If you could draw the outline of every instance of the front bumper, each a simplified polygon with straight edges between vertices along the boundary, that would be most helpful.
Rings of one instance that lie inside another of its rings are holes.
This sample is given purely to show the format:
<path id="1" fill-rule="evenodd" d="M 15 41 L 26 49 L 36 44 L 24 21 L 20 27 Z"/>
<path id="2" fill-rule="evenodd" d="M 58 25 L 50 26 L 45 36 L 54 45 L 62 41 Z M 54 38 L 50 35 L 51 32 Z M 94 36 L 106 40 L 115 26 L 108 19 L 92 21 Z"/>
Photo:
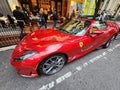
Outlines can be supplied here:
<path id="1" fill-rule="evenodd" d="M 14 66 L 18 74 L 22 75 L 20 76 L 29 77 L 35 77 L 40 75 L 38 74 L 37 69 L 38 63 L 29 63 L 24 61 L 20 62 L 17 62 L 11 61 L 11 66 L 12 64 L 13 68 Z"/>

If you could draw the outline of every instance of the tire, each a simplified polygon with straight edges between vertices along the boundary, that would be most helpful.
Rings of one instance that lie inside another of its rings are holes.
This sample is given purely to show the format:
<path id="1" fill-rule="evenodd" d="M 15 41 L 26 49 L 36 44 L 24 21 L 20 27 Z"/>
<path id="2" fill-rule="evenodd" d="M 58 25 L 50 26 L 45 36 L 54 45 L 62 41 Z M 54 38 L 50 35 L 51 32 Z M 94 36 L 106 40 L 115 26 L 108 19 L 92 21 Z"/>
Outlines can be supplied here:
<path id="1" fill-rule="evenodd" d="M 103 46 L 103 48 L 108 48 L 111 44 L 111 42 L 115 40 L 117 36 L 117 34 L 114 34 Z"/>
<path id="2" fill-rule="evenodd" d="M 103 46 L 103 48 L 108 48 L 111 44 L 111 42 L 113 38 L 110 38 Z"/>
<path id="3" fill-rule="evenodd" d="M 50 56 L 43 61 L 38 67 L 38 73 L 41 73 L 46 75 L 50 75 L 54 74 L 58 72 L 63 68 L 65 64 L 67 59 L 66 59 L 65 55 L 60 54 L 57 54 Z"/>
<path id="4" fill-rule="evenodd" d="M 118 34 L 116 34 L 112 36 L 111 41 L 114 41 L 116 39 L 117 35 Z"/>

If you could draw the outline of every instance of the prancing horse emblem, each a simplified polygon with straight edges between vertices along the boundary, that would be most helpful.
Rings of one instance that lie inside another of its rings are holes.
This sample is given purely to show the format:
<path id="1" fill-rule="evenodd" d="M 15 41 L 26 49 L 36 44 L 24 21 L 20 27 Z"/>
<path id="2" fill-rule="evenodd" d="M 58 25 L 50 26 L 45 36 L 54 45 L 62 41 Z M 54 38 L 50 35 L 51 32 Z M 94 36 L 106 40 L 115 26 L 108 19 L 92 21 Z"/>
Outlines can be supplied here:
<path id="1" fill-rule="evenodd" d="M 82 47 L 83 47 L 83 42 L 79 42 L 79 46 Z"/>

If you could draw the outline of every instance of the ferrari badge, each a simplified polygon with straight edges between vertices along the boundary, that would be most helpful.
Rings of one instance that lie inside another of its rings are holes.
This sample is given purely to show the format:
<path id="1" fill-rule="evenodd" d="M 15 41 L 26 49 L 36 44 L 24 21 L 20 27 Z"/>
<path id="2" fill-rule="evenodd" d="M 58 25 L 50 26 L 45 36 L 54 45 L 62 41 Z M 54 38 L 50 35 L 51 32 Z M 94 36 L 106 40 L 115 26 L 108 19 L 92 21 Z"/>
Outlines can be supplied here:
<path id="1" fill-rule="evenodd" d="M 83 47 L 83 42 L 79 42 L 79 46 L 82 47 Z"/>

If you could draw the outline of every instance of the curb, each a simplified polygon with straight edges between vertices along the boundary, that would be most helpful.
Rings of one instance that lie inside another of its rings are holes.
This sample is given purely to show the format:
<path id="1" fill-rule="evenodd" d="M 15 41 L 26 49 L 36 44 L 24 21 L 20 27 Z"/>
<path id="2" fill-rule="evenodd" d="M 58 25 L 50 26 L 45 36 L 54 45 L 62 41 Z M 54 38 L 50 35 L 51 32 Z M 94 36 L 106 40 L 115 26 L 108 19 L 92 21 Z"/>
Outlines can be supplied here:
<path id="1" fill-rule="evenodd" d="M 13 49 L 17 46 L 15 45 L 10 46 L 1 48 L 0 47 L 0 51 L 4 51 L 8 50 Z"/>

